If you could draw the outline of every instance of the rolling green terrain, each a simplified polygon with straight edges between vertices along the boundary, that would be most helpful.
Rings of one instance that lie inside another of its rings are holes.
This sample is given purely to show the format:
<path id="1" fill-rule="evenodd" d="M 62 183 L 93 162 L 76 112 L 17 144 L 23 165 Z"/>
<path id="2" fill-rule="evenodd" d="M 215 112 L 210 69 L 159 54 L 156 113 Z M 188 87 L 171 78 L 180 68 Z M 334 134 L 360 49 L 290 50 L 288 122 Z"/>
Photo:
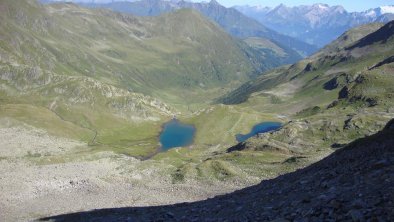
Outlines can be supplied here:
<path id="1" fill-rule="evenodd" d="M 257 79 L 246 83 L 226 96 L 220 98 L 219 101 L 228 104 L 240 104 L 237 106 L 248 107 L 266 113 L 278 113 L 293 119 L 280 130 L 271 134 L 252 139 L 237 146 L 237 150 L 259 150 L 263 149 L 274 150 L 301 155 L 315 155 L 319 152 L 329 151 L 330 147 L 336 149 L 353 140 L 375 132 L 383 127 L 385 123 L 394 115 L 393 104 L 393 87 L 394 82 L 392 56 L 394 49 L 394 22 L 386 24 L 373 24 L 361 26 L 345 33 L 337 40 L 314 55 L 291 66 L 278 68 L 263 75 Z"/>
<path id="2" fill-rule="evenodd" d="M 337 149 L 354 140 L 374 133 L 382 129 L 387 122 L 394 117 L 394 91 L 393 87 L 394 83 L 392 56 L 394 49 L 394 21 L 386 25 L 380 24 L 372 24 L 358 27 L 345 33 L 337 40 L 314 55 L 293 65 L 281 67 L 264 74 L 257 78 L 246 83 L 239 88 L 217 100 L 228 105 L 217 105 L 215 109 L 207 114 L 199 114 L 187 121 L 194 123 L 201 132 L 197 137 L 197 141 L 208 141 L 204 145 L 220 143 L 214 135 L 220 135 L 220 138 L 226 138 L 226 134 L 219 134 L 232 126 L 235 122 L 244 124 L 250 122 L 251 126 L 253 121 L 252 115 L 256 116 L 255 123 L 264 120 L 274 120 L 283 122 L 284 126 L 279 130 L 271 133 L 260 135 L 230 148 L 231 143 L 216 147 L 204 148 L 200 153 L 205 154 L 198 158 L 206 158 L 202 163 L 194 164 L 188 163 L 180 167 L 175 175 L 177 179 L 199 174 L 191 173 L 194 168 L 199 172 L 205 172 L 207 166 L 216 173 L 212 174 L 218 179 L 257 175 L 267 177 L 281 172 L 285 172 L 318 160 Z M 232 119 L 235 113 L 242 116 L 238 119 Z M 225 126 L 219 131 L 215 131 L 216 126 Z M 195 120 L 203 120 L 203 124 L 199 125 Z M 223 112 L 226 109 L 225 113 L 217 115 L 219 111 Z M 199 151 L 195 149 L 189 153 Z M 203 137 L 199 138 L 203 132 Z"/>
<path id="3" fill-rule="evenodd" d="M 3 1 L 1 54 L 4 65 L 23 65 L 61 76 L 79 76 L 90 77 L 100 82 L 133 92 L 139 92 L 170 100 L 179 96 L 179 90 L 186 91 L 182 94 L 191 92 L 180 99 L 184 99 L 196 92 L 201 92 L 241 82 L 258 73 L 263 69 L 271 66 L 256 58 L 250 47 L 229 36 L 217 26 L 196 12 L 189 10 L 183 10 L 153 18 L 146 18 L 123 15 L 104 10 L 88 10 L 72 4 L 56 4 L 43 6 L 33 1 L 14 2 L 10 1 Z"/>
<path id="4" fill-rule="evenodd" d="M 54 134 L 84 141 L 99 149 L 114 149 L 119 152 L 136 156 L 143 156 L 153 153 L 159 145 L 157 139 L 161 124 L 175 115 L 181 115 L 196 111 L 207 106 L 212 99 L 267 69 L 272 67 L 269 59 L 263 61 L 266 56 L 239 40 L 232 38 L 217 26 L 195 11 L 186 9 L 152 18 L 124 15 L 105 10 L 95 10 L 85 9 L 72 4 L 53 4 L 44 6 L 31 0 L 24 1 L 1 1 L 1 8 L 0 71 L 1 69 L 0 92 L 1 116 L 14 118 L 40 128 L 43 128 Z"/>
<path id="5" fill-rule="evenodd" d="M 185 9 L 155 17 L 134 17 L 103 10 L 84 9 L 72 4 L 53 4 L 44 6 L 32 1 L 17 2 L 4 1 L 1 8 L 3 21 L 2 25 L 1 54 L 1 118 L 11 118 L 47 130 L 50 134 L 86 142 L 94 152 L 109 151 L 140 158 L 151 157 L 159 146 L 158 136 L 163 123 L 175 115 L 183 121 L 195 125 L 197 133 L 192 149 L 174 150 L 153 156 L 154 160 L 166 161 L 178 169 L 175 174 L 177 178 L 186 178 L 189 170 L 200 169 L 198 175 L 210 178 L 211 171 L 217 177 L 261 175 L 253 161 L 284 161 L 288 158 L 308 154 L 312 156 L 326 155 L 334 147 L 378 129 L 391 116 L 392 94 L 392 68 L 390 63 L 373 67 L 393 53 L 392 34 L 386 30 L 381 37 L 372 34 L 383 28 L 391 30 L 391 25 L 373 24 L 362 26 L 345 33 L 337 40 L 312 56 L 293 65 L 281 67 L 264 74 L 222 97 L 218 101 L 231 105 L 210 105 L 211 101 L 265 67 L 259 59 L 251 57 L 260 53 L 249 47 L 263 48 L 268 45 L 279 54 L 284 53 L 272 43 L 264 39 L 250 38 L 245 40 L 246 44 L 234 39 L 195 11 Z M 287 123 L 281 130 L 261 138 L 253 138 L 242 145 L 253 152 L 227 152 L 228 148 L 236 145 L 235 134 L 247 133 L 253 125 L 266 120 Z M 272 172 L 281 172 L 283 167 L 276 167 Z M 263 165 L 261 170 L 265 172 L 267 167 Z M 322 146 L 317 149 L 311 147 Z"/>
<path id="6" fill-rule="evenodd" d="M 231 37 L 217 26 L 193 10 L 184 9 L 157 17 L 134 17 L 105 10 L 84 9 L 72 4 L 41 5 L 29 0 L 21 1 L 3 0 L 0 4 L 0 122 L 0 172 L 5 177 L 0 178 L 0 198 L 8 202 L 0 202 L 0 208 L 11 221 L 23 210 L 23 218 L 28 219 L 74 210 L 135 205 L 152 205 L 197 200 L 247 186 L 308 165 L 321 159 L 353 140 L 373 134 L 382 129 L 389 119 L 394 118 L 394 59 L 394 23 L 365 25 L 346 32 L 337 40 L 312 56 L 293 65 L 283 66 L 258 75 L 260 71 L 269 67 L 262 58 L 265 46 L 270 45 L 279 54 L 284 52 L 264 39 L 250 38 L 242 42 Z M 156 153 L 160 145 L 158 138 L 163 124 L 175 116 L 183 122 L 195 125 L 197 132 L 192 146 Z M 234 135 L 248 133 L 254 125 L 264 121 L 278 121 L 284 124 L 280 130 L 256 136 L 238 145 Z M 83 203 L 86 198 L 92 200 L 83 205 L 70 205 L 68 200 Z M 26 193 L 14 194 L 18 189 Z M 22 202 L 19 208 L 12 207 Z M 26 177 L 23 182 L 16 179 Z M 44 208 L 52 205 L 58 208 Z"/>
<path id="7" fill-rule="evenodd" d="M 302 100 L 307 100 L 314 96 L 321 97 L 321 93 L 325 93 L 325 99 L 320 100 L 323 104 L 331 101 L 335 98 L 342 99 L 347 99 L 337 94 L 339 91 L 349 87 L 355 90 L 361 83 L 360 79 L 372 76 L 376 79 L 378 85 L 383 91 L 391 89 L 385 85 L 379 84 L 380 79 L 386 79 L 392 77 L 385 70 L 383 65 L 376 67 L 375 65 L 389 57 L 393 50 L 391 32 L 385 32 L 381 40 L 372 41 L 364 46 L 358 47 L 359 43 L 365 41 L 363 37 L 369 34 L 373 35 L 378 29 L 382 28 L 383 24 L 371 24 L 356 28 L 345 33 L 337 40 L 330 44 L 314 55 L 291 66 L 275 69 L 263 75 L 256 80 L 250 81 L 220 99 L 223 102 L 227 104 L 234 104 L 244 102 L 254 95 L 261 94 L 261 92 L 271 90 L 277 88 L 284 88 L 282 94 L 295 94 L 295 98 Z M 366 95 L 359 95 L 363 100 L 367 100 Z M 368 94 L 367 90 L 359 93 Z M 331 94 L 335 94 L 331 97 L 326 96 Z M 391 65 L 387 61 L 385 65 Z M 376 73 L 380 71 L 382 75 Z"/>
<path id="8" fill-rule="evenodd" d="M 268 58 L 275 58 L 270 61 L 276 63 L 285 64 L 293 63 L 317 51 L 317 47 L 291 37 L 276 32 L 266 27 L 265 25 L 245 15 L 233 8 L 227 8 L 223 6 L 215 0 L 207 2 L 176 1 L 156 0 L 139 0 L 137 1 L 125 1 L 104 3 L 102 2 L 95 3 L 95 2 L 86 3 L 82 2 L 76 3 L 85 7 L 98 8 L 107 8 L 118 12 L 135 15 L 144 16 L 156 16 L 181 9 L 192 9 L 197 11 L 219 25 L 230 34 L 235 37 L 243 39 L 253 37 L 263 39 L 272 43 L 265 50 L 272 54 Z M 275 54 L 275 50 L 272 50 L 272 44 L 282 49 L 286 54 Z M 54 2 L 53 0 L 43 0 L 47 3 Z"/>

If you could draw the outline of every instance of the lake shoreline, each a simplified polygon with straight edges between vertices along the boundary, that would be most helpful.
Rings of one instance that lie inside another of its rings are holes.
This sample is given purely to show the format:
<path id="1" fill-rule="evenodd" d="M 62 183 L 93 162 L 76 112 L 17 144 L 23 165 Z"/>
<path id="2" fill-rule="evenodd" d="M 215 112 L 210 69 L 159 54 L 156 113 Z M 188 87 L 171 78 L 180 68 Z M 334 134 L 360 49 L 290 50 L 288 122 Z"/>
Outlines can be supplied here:
<path id="1" fill-rule="evenodd" d="M 250 138 L 259 134 L 271 132 L 279 129 L 284 126 L 283 125 L 283 124 L 279 122 L 261 122 L 259 123 L 254 125 L 249 133 L 245 134 L 236 134 L 235 136 L 238 143 L 240 143 L 244 142 Z"/>
<path id="2" fill-rule="evenodd" d="M 193 124 L 189 124 L 181 122 L 181 120 L 180 120 L 175 117 L 172 119 L 161 124 L 161 129 L 159 133 L 156 137 L 160 144 L 153 153 L 146 156 L 141 159 L 143 161 L 148 160 L 152 158 L 156 155 L 163 152 L 166 152 L 171 149 L 178 148 L 184 148 L 189 147 L 193 145 L 195 141 L 195 135 L 197 131 L 197 129 L 195 125 Z M 163 145 L 160 140 L 161 140 L 161 137 L 165 129 L 166 125 L 175 121 L 183 125 L 192 127 L 194 130 L 194 134 L 191 140 L 188 144 L 189 145 L 173 147 L 168 149 L 167 150 L 163 149 Z"/>

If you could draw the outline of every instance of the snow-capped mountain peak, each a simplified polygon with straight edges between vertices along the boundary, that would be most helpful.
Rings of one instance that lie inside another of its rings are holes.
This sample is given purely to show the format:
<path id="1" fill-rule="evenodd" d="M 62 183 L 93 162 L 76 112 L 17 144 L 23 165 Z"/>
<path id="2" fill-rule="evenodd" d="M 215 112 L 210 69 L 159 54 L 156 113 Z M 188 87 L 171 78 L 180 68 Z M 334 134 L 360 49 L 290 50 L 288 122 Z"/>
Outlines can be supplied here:
<path id="1" fill-rule="evenodd" d="M 272 10 L 270 9 L 272 8 L 268 7 L 262 5 L 259 5 L 255 6 L 255 9 L 258 11 L 267 11 Z"/>
<path id="2" fill-rule="evenodd" d="M 316 4 L 316 6 L 320 9 L 327 9 L 330 7 L 328 5 L 324 4 Z"/>
<path id="3" fill-rule="evenodd" d="M 270 10 L 260 10 L 250 7 L 244 7 L 240 9 L 245 14 L 252 17 L 272 29 L 278 32 L 284 33 L 290 36 L 298 38 L 321 47 L 335 39 L 344 32 L 353 27 L 368 23 L 379 22 L 385 23 L 394 19 L 394 5 L 383 6 L 375 8 L 362 12 L 348 12 L 342 5 L 335 5 L 331 6 L 326 4 L 319 3 L 311 5 L 287 6 L 282 4 Z"/>
<path id="4" fill-rule="evenodd" d="M 363 13 L 364 15 L 368 17 L 375 18 L 385 14 L 394 14 L 394 6 L 392 5 L 390 6 L 383 6 L 373 9 L 368 10 Z"/>
<path id="5" fill-rule="evenodd" d="M 394 14 L 394 5 L 389 5 L 391 6 L 384 6 L 380 7 L 380 12 L 383 14 L 388 14 L 386 13 Z"/>

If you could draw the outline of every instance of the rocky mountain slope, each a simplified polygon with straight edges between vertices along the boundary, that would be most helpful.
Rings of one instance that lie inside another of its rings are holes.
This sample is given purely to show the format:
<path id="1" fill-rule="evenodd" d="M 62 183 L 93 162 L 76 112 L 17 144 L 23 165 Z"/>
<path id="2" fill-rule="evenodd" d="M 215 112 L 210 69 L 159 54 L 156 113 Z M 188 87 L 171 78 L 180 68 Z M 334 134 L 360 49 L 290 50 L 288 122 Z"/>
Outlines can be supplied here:
<path id="1" fill-rule="evenodd" d="M 220 221 L 231 218 L 237 220 L 297 220 L 306 217 L 313 221 L 330 220 L 391 220 L 393 216 L 392 209 L 392 176 L 391 172 L 393 151 L 391 145 L 393 136 L 392 121 L 385 127 L 386 123 L 394 117 L 392 90 L 393 78 L 393 66 L 391 62 L 392 40 L 391 23 L 361 26 L 346 33 L 340 38 L 313 56 L 290 67 L 282 67 L 249 84 L 258 86 L 245 102 L 234 106 L 246 110 L 252 109 L 264 113 L 274 113 L 280 116 L 285 123 L 281 129 L 273 132 L 259 135 L 232 147 L 205 150 L 201 163 L 183 163 L 172 175 L 175 183 L 186 184 L 203 174 L 209 172 L 209 177 L 229 182 L 243 174 L 237 170 L 241 169 L 247 175 L 265 175 L 265 179 L 299 168 L 306 168 L 231 194 L 193 203 L 168 206 L 131 208 L 116 208 L 62 215 L 43 219 L 56 221 L 71 220 L 156 220 L 216 220 Z M 334 154 L 319 162 L 308 167 L 312 163 L 324 158 L 336 150 Z M 219 124 L 220 118 L 216 117 L 216 123 Z M 375 133 L 385 128 L 383 132 Z"/>
<path id="2" fill-rule="evenodd" d="M 353 142 L 324 159 L 310 166 L 292 173 L 280 176 L 271 180 L 264 181 L 257 185 L 233 193 L 194 203 L 184 203 L 175 205 L 152 207 L 104 209 L 55 216 L 41 219 L 40 221 L 157 221 L 165 220 L 182 221 L 249 221 L 253 220 L 262 221 L 296 221 L 300 220 L 317 221 L 325 221 L 329 220 L 340 221 L 394 221 L 394 145 L 394 119 L 381 131 L 374 135 Z"/>
<path id="3" fill-rule="evenodd" d="M 255 93 L 273 88 L 285 83 L 291 83 L 296 86 L 299 94 L 305 94 L 308 89 L 314 89 L 328 92 L 334 89 L 343 89 L 351 86 L 361 85 L 363 81 L 359 79 L 369 78 L 376 79 L 370 81 L 386 81 L 382 79 L 391 79 L 390 71 L 388 73 L 383 70 L 373 70 L 368 68 L 372 67 L 391 56 L 394 47 L 392 27 L 394 23 L 393 21 L 383 26 L 383 24 L 371 24 L 358 27 L 345 33 L 335 41 L 324 48 L 314 55 L 291 66 L 278 68 L 263 75 L 256 80 L 248 82 L 221 100 L 226 103 L 236 103 L 246 101 L 249 96 Z M 381 86 L 381 90 L 392 91 L 388 86 L 375 83 Z M 387 69 L 390 70 L 390 62 Z M 362 99 L 368 96 L 361 96 Z M 338 99 L 342 99 L 341 95 Z"/>
<path id="4" fill-rule="evenodd" d="M 160 130 L 160 123 L 174 116 L 191 104 L 208 103 L 210 99 L 236 85 L 271 67 L 270 61 L 261 60 L 265 55 L 229 35 L 218 26 L 195 11 L 186 9 L 156 17 L 138 17 L 121 14 L 107 10 L 95 10 L 83 8 L 73 4 L 65 4 L 42 5 L 33 0 L 17 1 L 6 0 L 0 2 L 1 17 L 0 32 L 0 116 L 6 118 L 14 118 L 39 128 L 43 128 L 60 136 L 84 141 L 102 148 L 110 144 L 118 150 L 138 150 L 137 155 L 155 152 L 157 145 L 156 137 Z M 148 148 L 142 150 L 137 144 L 145 144 Z"/>
<path id="5" fill-rule="evenodd" d="M 124 15 L 105 10 L 91 10 L 71 4 L 40 5 L 30 1 L 5 1 L 0 2 L 1 29 L 0 48 L 1 62 L 0 77 L 0 221 L 25 221 L 73 212 L 107 208 L 154 206 L 203 200 L 244 188 L 308 166 L 324 158 L 355 140 L 375 134 L 394 118 L 393 81 L 393 50 L 392 23 L 367 25 L 351 30 L 313 56 L 293 65 L 276 69 L 246 84 L 246 90 L 226 97 L 231 105 L 211 104 L 212 98 L 224 93 L 243 79 L 248 78 L 245 66 L 239 67 L 244 57 L 233 56 L 254 50 L 231 37 L 196 11 L 182 10 L 155 18 L 143 18 Z M 181 122 L 195 125 L 196 132 L 193 145 L 157 153 L 160 146 L 158 136 L 163 126 L 174 114 Z M 299 192 L 288 191 L 301 189 L 311 196 L 315 191 L 328 192 L 324 184 L 318 188 L 296 172 L 296 181 L 305 186 L 297 187 L 294 183 L 282 185 L 293 204 L 288 205 L 286 196 L 279 197 L 284 204 L 263 200 L 275 205 L 282 217 L 293 218 L 299 215 L 287 215 L 287 206 L 295 205 L 304 211 L 297 199 Z M 372 193 L 373 197 L 384 200 L 381 207 L 352 212 L 342 206 L 336 211 L 322 206 L 324 217 L 342 216 L 348 218 L 345 214 L 372 216 L 385 211 L 386 197 Z M 282 122 L 284 126 L 276 131 L 258 135 L 237 145 L 236 134 L 247 134 L 254 125 L 266 121 Z M 342 195 L 352 177 L 324 177 L 331 185 L 344 180 L 346 184 L 335 191 Z M 257 47 L 270 43 L 260 38 L 248 38 L 244 42 Z M 304 203 L 309 207 L 325 202 L 311 197 Z M 208 211 L 202 206 L 195 209 L 203 216 L 210 216 Z M 374 144 L 389 139 L 391 134 L 383 133 Z M 181 217 L 185 214 L 169 210 L 167 217 Z M 241 203 L 234 202 L 230 204 L 233 216 Z M 273 210 L 260 218 L 279 218 Z M 249 209 L 256 209 L 256 201 L 250 197 Z M 351 196 L 345 196 L 337 202 L 346 203 Z M 386 178 L 387 173 L 379 172 L 379 178 Z M 376 203 L 363 200 L 367 207 Z M 251 70 L 255 65 L 246 57 Z M 228 213 L 224 209 L 217 217 Z M 344 161 L 351 170 L 352 163 Z M 195 66 L 198 59 L 205 61 Z M 188 79 L 198 78 L 197 83 Z M 313 174 L 308 175 L 317 183 Z M 240 207 L 237 212 L 247 211 Z M 215 58 L 223 53 L 230 54 Z M 232 72 L 240 69 L 246 72 Z M 356 188 L 364 189 L 362 184 Z"/>
<path id="6" fill-rule="evenodd" d="M 2 18 L 5 22 L 1 23 L 2 35 L 1 62 L 11 64 L 21 64 L 34 67 L 60 75 L 91 77 L 100 81 L 120 87 L 130 91 L 143 93 L 152 95 L 156 89 L 164 90 L 169 87 L 181 89 L 186 87 L 190 90 L 204 88 L 227 85 L 237 81 L 243 81 L 261 69 L 269 68 L 269 63 L 263 64 L 246 44 L 241 43 L 228 35 L 218 27 L 196 12 L 189 10 L 184 10 L 154 18 L 142 18 L 124 15 L 102 10 L 88 10 L 72 4 L 58 4 L 43 6 L 33 1 L 27 1 L 15 3 L 8 1 L 2 1 Z M 146 66 L 154 61 L 156 66 Z"/>
<path id="7" fill-rule="evenodd" d="M 184 8 L 190 8 L 198 11 L 218 24 L 225 30 L 233 36 L 240 38 L 256 37 L 266 39 L 287 53 L 284 55 L 273 54 L 283 64 L 293 63 L 299 60 L 300 56 L 305 56 L 314 53 L 317 49 L 316 47 L 299 40 L 283 35 L 265 27 L 265 26 L 253 19 L 246 16 L 234 9 L 225 7 L 213 0 L 209 2 L 195 3 L 187 1 L 175 1 L 153 0 L 140 0 L 142 1 L 126 2 L 116 2 L 104 4 L 84 3 L 83 6 L 98 8 L 106 8 L 125 13 L 144 16 L 155 16 Z M 270 45 L 266 45 L 265 49 L 272 52 Z"/>
<path id="8" fill-rule="evenodd" d="M 394 19 L 394 6 L 385 6 L 363 12 L 348 12 L 341 6 L 331 6 L 324 4 L 319 4 L 291 7 L 282 4 L 274 8 L 255 6 L 236 6 L 235 8 L 246 15 L 252 17 L 268 27 L 274 30 L 296 38 L 301 39 L 309 43 L 322 47 L 334 40 L 343 33 L 349 29 L 364 24 L 378 22 L 388 22 Z"/>
<path id="9" fill-rule="evenodd" d="M 371 24 L 358 27 L 347 32 L 331 44 L 309 58 L 291 66 L 283 67 L 272 71 L 251 82 L 247 83 L 227 96 L 224 101 L 232 103 L 238 103 L 242 107 L 252 107 L 256 110 L 267 113 L 280 111 L 280 115 L 288 116 L 291 120 L 280 129 L 274 132 L 257 136 L 228 149 L 227 153 L 234 154 L 248 152 L 256 153 L 263 152 L 273 152 L 293 155 L 285 162 L 298 164 L 305 160 L 310 160 L 326 154 L 327 148 L 333 150 L 344 147 L 348 143 L 355 139 L 370 135 L 382 128 L 386 122 L 394 117 L 393 83 L 394 85 L 392 54 L 394 45 L 392 29 L 394 22 L 386 24 Z"/>

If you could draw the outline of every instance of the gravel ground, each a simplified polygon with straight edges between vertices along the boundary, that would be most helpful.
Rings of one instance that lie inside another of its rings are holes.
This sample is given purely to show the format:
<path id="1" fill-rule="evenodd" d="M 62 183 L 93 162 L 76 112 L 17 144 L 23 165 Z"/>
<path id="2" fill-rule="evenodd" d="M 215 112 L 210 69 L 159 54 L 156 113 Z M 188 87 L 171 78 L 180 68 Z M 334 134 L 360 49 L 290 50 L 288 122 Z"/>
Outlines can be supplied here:
<path id="1" fill-rule="evenodd" d="M 229 194 L 198 202 L 154 207 L 106 209 L 62 215 L 41 219 L 47 221 L 134 221 L 279 221 L 283 222 L 290 221 L 359 221 L 394 221 L 394 120 L 389 123 L 384 131 L 372 136 L 354 142 L 324 159 L 310 166 L 292 173 L 283 175 L 271 180 L 264 181 L 257 185 Z"/>
<path id="2" fill-rule="evenodd" d="M 27 129 L 23 127 L 12 127 L 8 128 L 0 128 L 0 157 L 18 157 L 31 156 L 36 154 L 47 155 L 57 155 L 65 153 L 70 151 L 81 146 L 86 146 L 83 143 L 63 138 L 60 138 L 48 135 L 45 131 L 36 129 Z"/>
<path id="3" fill-rule="evenodd" d="M 93 153 L 88 153 L 89 147 L 80 142 L 48 135 L 45 131 L 39 130 L 29 126 L 16 126 L 0 121 L 0 161 L 0 221 L 22 221 L 31 220 L 46 216 L 92 209 L 128 206 L 145 206 L 169 204 L 194 201 L 233 191 L 243 185 L 227 184 L 202 184 L 192 181 L 185 184 L 172 184 L 170 176 L 164 173 L 169 166 L 154 162 L 148 164 L 134 158 L 107 152 Z"/>

